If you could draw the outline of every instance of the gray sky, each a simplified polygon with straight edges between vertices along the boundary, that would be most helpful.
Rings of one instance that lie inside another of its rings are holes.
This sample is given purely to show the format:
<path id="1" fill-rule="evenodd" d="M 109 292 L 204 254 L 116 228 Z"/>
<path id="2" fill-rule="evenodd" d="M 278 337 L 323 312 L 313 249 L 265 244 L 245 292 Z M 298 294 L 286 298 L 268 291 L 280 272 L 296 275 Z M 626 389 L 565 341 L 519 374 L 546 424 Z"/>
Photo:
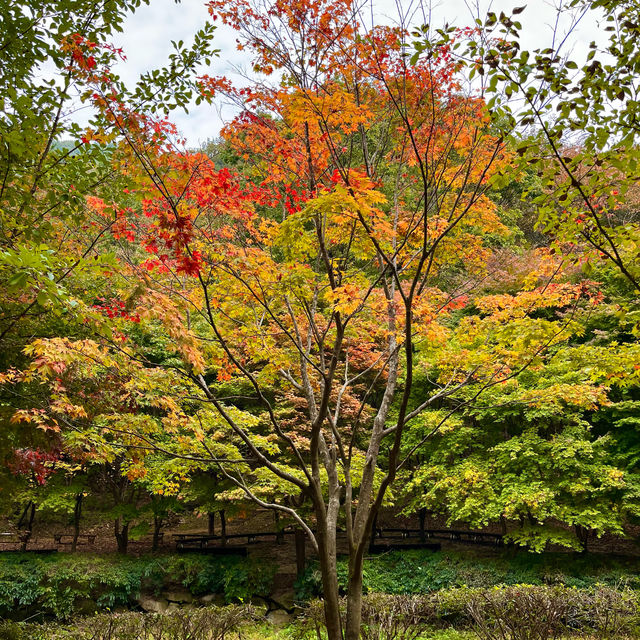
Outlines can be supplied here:
<path id="1" fill-rule="evenodd" d="M 179 5 L 172 0 L 152 0 L 150 6 L 143 6 L 126 21 L 123 34 L 118 34 L 113 44 L 124 49 L 128 60 L 116 69 L 126 81 L 133 83 L 141 72 L 164 65 L 172 49 L 171 40 L 190 42 L 194 33 L 209 17 L 203 0 L 183 0 Z M 550 45 L 557 12 L 557 2 L 542 0 L 478 0 L 481 14 L 488 10 L 509 12 L 516 6 L 527 5 L 525 11 L 518 16 L 523 26 L 522 43 L 525 48 L 533 49 Z M 223 105 L 201 105 L 190 110 L 189 114 L 174 112 L 171 117 L 188 141 L 189 146 L 195 146 L 217 135 L 223 122 L 233 117 L 233 110 Z M 246 53 L 236 51 L 235 34 L 228 28 L 221 26 L 216 31 L 214 40 L 216 48 L 220 49 L 220 56 L 212 61 L 211 68 L 206 71 L 213 75 L 236 76 L 236 68 L 248 67 L 249 59 Z M 476 0 L 444 0 L 433 4 L 432 23 L 438 26 L 446 22 L 460 26 L 470 25 L 472 21 L 469 5 L 476 5 Z M 567 45 L 577 60 L 585 55 L 590 41 L 606 42 L 606 34 L 599 28 L 594 15 L 587 15 L 571 35 Z M 396 12 L 395 0 L 374 0 L 374 16 L 377 23 L 391 23 Z"/>

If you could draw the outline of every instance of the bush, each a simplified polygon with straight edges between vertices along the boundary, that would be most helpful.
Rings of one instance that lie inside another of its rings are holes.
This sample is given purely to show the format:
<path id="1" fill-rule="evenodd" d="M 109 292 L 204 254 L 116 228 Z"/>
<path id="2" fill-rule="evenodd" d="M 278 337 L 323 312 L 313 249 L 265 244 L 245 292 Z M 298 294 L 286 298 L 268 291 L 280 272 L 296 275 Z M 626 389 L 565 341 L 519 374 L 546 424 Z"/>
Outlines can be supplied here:
<path id="1" fill-rule="evenodd" d="M 383 594 L 373 594 L 363 597 L 362 619 L 363 623 L 362 636 L 363 640 L 415 640 L 431 627 L 436 619 L 436 609 L 432 598 L 421 596 L 398 596 Z"/>
<path id="2" fill-rule="evenodd" d="M 133 607 L 140 592 L 157 593 L 165 586 L 180 584 L 196 596 L 211 593 L 222 594 L 227 602 L 243 601 L 255 596 L 267 596 L 270 592 L 276 565 L 265 561 L 229 556 L 219 557 L 195 554 L 132 558 L 111 554 L 57 554 L 49 556 L 34 556 L 27 554 L 3 554 L 0 558 L 0 617 L 25 617 L 37 612 L 43 617 L 66 620 L 79 611 L 83 603 L 91 603 L 98 610 L 113 609 L 120 606 Z"/>
<path id="3" fill-rule="evenodd" d="M 472 630 L 482 640 L 554 640 L 579 631 L 601 638 L 638 637 L 640 599 L 636 593 L 627 588 L 617 590 L 606 586 L 599 586 L 586 590 L 557 586 L 536 586 L 519 585 L 506 587 L 450 589 L 423 596 L 372 594 L 363 597 L 362 640 L 416 640 L 431 630 L 445 633 L 447 627 Z M 315 600 L 306 608 L 300 630 L 305 638 L 312 631 L 320 639 L 325 625 L 322 601 Z M 344 598 L 341 607 L 343 614 L 346 608 Z"/>
<path id="4" fill-rule="evenodd" d="M 577 627 L 577 605 L 576 596 L 579 592 L 559 587 L 551 587 L 524 586 L 501 589 L 483 590 L 473 597 L 468 604 L 469 613 L 474 623 L 476 632 L 482 640 L 557 640 L 569 629 Z"/>
<path id="5" fill-rule="evenodd" d="M 595 633 L 598 638 L 619 638 L 627 634 L 638 636 L 640 624 L 640 596 L 628 588 L 615 589 L 604 586 L 600 586 L 581 593 L 580 602 L 579 624 L 582 628 L 589 629 Z"/>
<path id="6" fill-rule="evenodd" d="M 361 636 L 363 640 L 418 640 L 439 621 L 436 600 L 431 596 L 402 596 L 383 594 L 369 594 L 363 597 Z M 307 638 L 310 632 L 315 632 L 316 638 L 321 638 L 325 627 L 323 604 L 321 600 L 314 600 L 306 606 L 299 629 L 302 637 Z M 346 612 L 346 599 L 342 598 L 340 607 L 343 618 Z"/>
<path id="7" fill-rule="evenodd" d="M 255 612 L 250 606 L 231 606 L 223 607 L 205 607 L 198 609 L 185 609 L 165 614 L 144 614 L 131 612 L 116 614 L 102 614 L 81 620 L 70 626 L 25 624 L 11 623 L 11 625 L 0 626 L 0 640 L 140 640 L 141 638 L 151 640 L 223 640 L 231 633 L 236 631 L 248 621 L 255 619 Z M 9 635 L 5 635 L 5 630 L 9 630 Z"/>
<path id="8" fill-rule="evenodd" d="M 553 640 L 575 631 L 593 632 L 598 638 L 620 638 L 629 633 L 633 633 L 638 625 L 638 596 L 629 589 L 617 590 L 604 586 L 599 586 L 585 591 L 564 587 L 522 586 L 478 590 L 470 596 L 467 608 L 477 634 L 483 640 Z"/>
<path id="9" fill-rule="evenodd" d="M 435 591 L 467 586 L 480 588 L 501 585 L 529 584 L 534 585 L 557 585 L 587 589 L 599 584 L 615 587 L 621 584 L 640 590 L 640 560 L 620 559 L 603 556 L 578 557 L 567 553 L 536 554 L 508 550 L 500 553 L 488 553 L 484 556 L 477 552 L 435 552 L 418 550 L 392 552 L 366 559 L 364 570 L 364 588 L 366 592 L 398 594 L 424 594 Z M 306 601 L 322 595 L 320 573 L 316 563 L 311 563 L 296 582 L 296 599 Z M 345 590 L 347 582 L 347 560 L 341 559 L 338 564 L 338 577 L 341 588 Z"/>

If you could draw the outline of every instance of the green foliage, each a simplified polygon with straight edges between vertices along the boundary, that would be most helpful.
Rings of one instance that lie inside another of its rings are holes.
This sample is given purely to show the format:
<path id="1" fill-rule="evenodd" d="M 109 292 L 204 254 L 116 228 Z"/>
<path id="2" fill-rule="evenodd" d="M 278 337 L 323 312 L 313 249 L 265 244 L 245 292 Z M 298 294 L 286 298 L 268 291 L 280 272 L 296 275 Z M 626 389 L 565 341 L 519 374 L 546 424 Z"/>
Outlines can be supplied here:
<path id="1" fill-rule="evenodd" d="M 141 638 L 152 638 L 156 640 L 222 640 L 242 625 L 256 617 L 252 607 L 235 605 L 222 608 L 209 606 L 198 609 L 182 610 L 164 614 L 150 614 L 130 613 L 104 614 L 80 620 L 69 626 L 25 624 L 7 622 L 0 625 L 0 640 L 137 640 Z"/>
<path id="2" fill-rule="evenodd" d="M 36 611 L 46 617 L 67 619 L 74 614 L 83 601 L 92 600 L 98 610 L 112 609 L 119 606 L 133 606 L 140 592 L 159 592 L 163 586 L 178 583 L 189 589 L 195 595 L 215 593 L 224 595 L 227 602 L 243 601 L 255 596 L 266 596 L 270 591 L 275 567 L 267 562 L 231 556 L 217 557 L 196 554 L 133 558 L 110 555 L 56 555 L 35 557 L 23 554 L 4 554 L 0 559 L 0 617 L 19 611 Z"/>
<path id="3" fill-rule="evenodd" d="M 475 528 L 495 523 L 507 524 L 508 538 L 518 544 L 540 552 L 550 543 L 577 549 L 585 542 L 573 532 L 587 532 L 594 537 L 609 533 L 624 535 L 625 525 L 638 517 L 638 490 L 635 463 L 637 449 L 636 404 L 640 378 L 634 364 L 638 359 L 638 345 L 631 337 L 633 323 L 617 310 L 618 289 L 613 285 L 602 292 L 605 298 L 588 308 L 572 309 L 570 334 L 507 382 L 484 390 L 473 403 L 436 430 L 446 411 L 443 407 L 427 411 L 408 428 L 405 451 L 410 452 L 419 444 L 417 462 L 404 472 L 403 493 L 407 513 L 424 508 Z M 528 335 L 530 320 L 535 328 L 551 322 L 545 315 L 567 317 L 561 310 L 538 309 L 533 319 L 514 318 L 503 331 L 512 344 Z M 456 332 L 466 334 L 470 323 L 481 323 L 486 320 L 477 312 L 463 319 Z M 470 385 L 461 395 L 461 400 L 471 400 L 481 386 Z M 503 303 L 513 299 L 507 294 L 494 296 Z"/>
<path id="4" fill-rule="evenodd" d="M 364 592 L 396 594 L 425 594 L 440 590 L 462 587 L 483 588 L 499 585 L 529 584 L 534 585 L 557 585 L 586 589 L 598 584 L 614 586 L 624 583 L 635 590 L 640 590 L 640 561 L 599 556 L 580 556 L 558 553 L 549 553 L 542 555 L 520 552 L 506 552 L 501 554 L 481 556 L 476 554 L 459 552 L 437 552 L 410 550 L 371 557 L 366 560 L 364 568 Z M 299 600 L 305 600 L 321 594 L 320 572 L 315 564 L 310 564 L 296 583 L 296 595 Z M 341 590 L 346 590 L 347 560 L 341 559 L 338 564 L 338 573 Z"/>

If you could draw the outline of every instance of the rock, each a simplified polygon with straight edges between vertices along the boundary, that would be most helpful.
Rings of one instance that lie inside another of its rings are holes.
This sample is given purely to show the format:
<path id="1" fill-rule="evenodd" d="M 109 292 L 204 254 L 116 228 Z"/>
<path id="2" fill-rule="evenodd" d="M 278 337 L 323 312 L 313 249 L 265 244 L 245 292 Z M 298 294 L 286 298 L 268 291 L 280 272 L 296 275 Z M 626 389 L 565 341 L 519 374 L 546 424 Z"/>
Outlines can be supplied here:
<path id="1" fill-rule="evenodd" d="M 223 594 L 207 594 L 200 597 L 199 600 L 201 603 L 206 605 L 225 606 L 226 602 Z"/>
<path id="2" fill-rule="evenodd" d="M 184 604 L 193 602 L 193 595 L 187 590 L 176 589 L 174 590 L 169 590 L 163 593 L 164 598 L 171 603 L 175 603 Z"/>
<path id="3" fill-rule="evenodd" d="M 285 611 L 281 609 L 276 609 L 268 613 L 266 617 L 267 621 L 274 626 L 280 627 L 285 626 L 289 624 L 293 621 L 293 616 L 289 614 Z"/>
<path id="4" fill-rule="evenodd" d="M 147 612 L 160 613 L 164 613 L 168 607 L 168 603 L 166 599 L 162 598 L 156 598 L 146 595 L 141 595 L 137 600 L 138 604 L 143 610 Z"/>

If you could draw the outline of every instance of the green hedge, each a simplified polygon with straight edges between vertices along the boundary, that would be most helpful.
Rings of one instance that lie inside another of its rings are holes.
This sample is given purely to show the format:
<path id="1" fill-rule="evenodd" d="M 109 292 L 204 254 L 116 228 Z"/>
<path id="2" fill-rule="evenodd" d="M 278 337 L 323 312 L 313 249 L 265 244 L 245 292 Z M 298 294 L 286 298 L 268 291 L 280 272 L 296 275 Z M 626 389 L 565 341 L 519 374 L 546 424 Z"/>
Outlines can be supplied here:
<path id="1" fill-rule="evenodd" d="M 46 618 L 67 619 L 89 602 L 99 610 L 134 606 L 136 598 L 142 593 L 158 594 L 163 587 L 179 585 L 186 587 L 194 596 L 208 594 L 222 594 L 227 602 L 241 601 L 256 596 L 265 596 L 270 594 L 275 568 L 272 563 L 233 556 L 218 557 L 198 554 L 151 556 L 135 558 L 112 554 L 55 554 L 44 556 L 15 553 L 3 553 L 0 557 L 0 617 L 20 617 L 21 613 L 30 615 L 37 614 Z"/>
<path id="2" fill-rule="evenodd" d="M 368 558 L 365 563 L 364 574 L 364 592 L 396 594 L 422 594 L 434 591 L 465 586 L 476 587 L 523 584 L 538 585 L 559 585 L 584 589 L 599 584 L 614 586 L 622 583 L 640 591 L 640 559 L 619 558 L 593 555 L 581 556 L 565 553 L 536 554 L 525 552 L 507 552 L 481 556 L 476 552 L 436 552 L 417 550 L 391 552 Z M 296 597 L 302 601 L 321 595 L 320 574 L 317 565 L 311 563 L 296 584 Z M 347 576 L 347 561 L 343 559 L 338 564 L 340 588 L 346 588 Z"/>

